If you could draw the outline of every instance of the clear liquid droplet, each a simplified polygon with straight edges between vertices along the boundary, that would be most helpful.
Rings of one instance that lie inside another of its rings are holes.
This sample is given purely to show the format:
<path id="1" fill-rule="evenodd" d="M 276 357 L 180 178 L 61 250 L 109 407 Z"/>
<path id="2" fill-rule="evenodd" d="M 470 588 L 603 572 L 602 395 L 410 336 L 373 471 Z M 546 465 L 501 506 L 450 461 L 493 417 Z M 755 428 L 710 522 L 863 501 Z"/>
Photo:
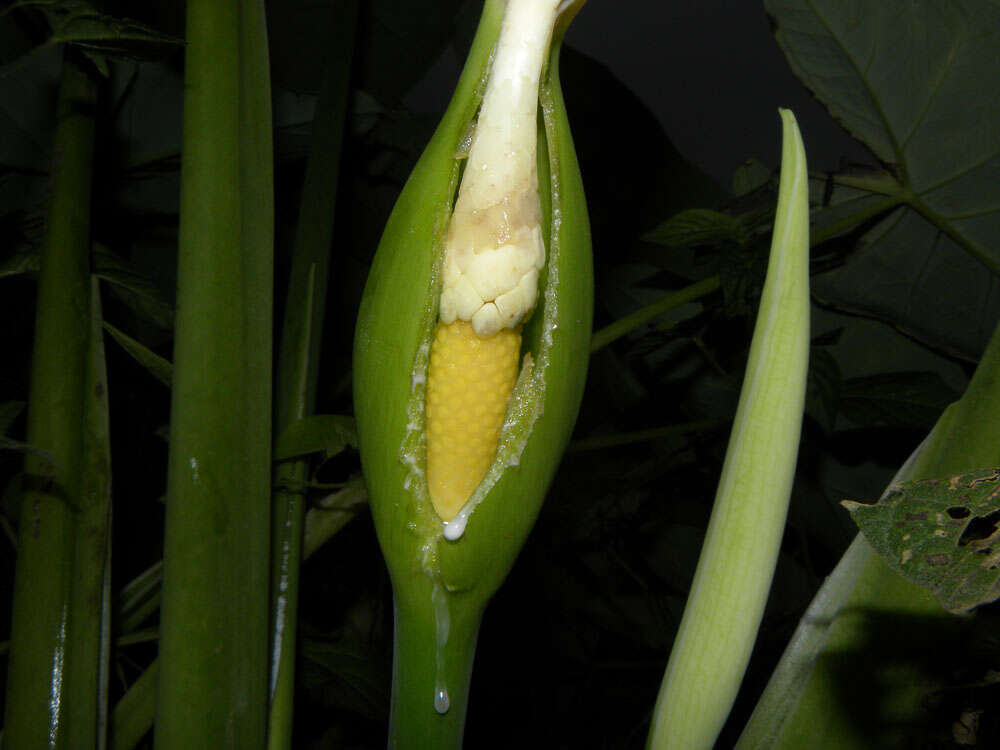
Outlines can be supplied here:
<path id="1" fill-rule="evenodd" d="M 440 714 L 444 714 L 448 712 L 450 708 L 450 700 L 446 688 L 440 685 L 435 687 L 434 704 L 435 711 Z"/>
<path id="2" fill-rule="evenodd" d="M 434 581 L 431 597 L 434 608 L 436 637 L 435 652 L 435 667 L 434 708 L 440 714 L 446 713 L 450 707 L 450 702 L 445 681 L 445 652 L 450 632 L 450 619 L 446 592 L 439 581 Z"/>

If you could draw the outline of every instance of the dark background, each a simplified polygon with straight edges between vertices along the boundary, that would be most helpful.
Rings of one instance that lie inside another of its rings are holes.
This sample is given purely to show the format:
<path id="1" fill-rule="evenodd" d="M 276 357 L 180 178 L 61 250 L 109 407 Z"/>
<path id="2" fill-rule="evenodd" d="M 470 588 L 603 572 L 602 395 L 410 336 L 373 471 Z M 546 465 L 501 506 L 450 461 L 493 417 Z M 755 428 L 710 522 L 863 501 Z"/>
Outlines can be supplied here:
<path id="1" fill-rule="evenodd" d="M 467 747 L 641 748 L 709 514 L 749 344 L 767 239 L 749 249 L 711 245 L 674 251 L 643 239 L 650 230 L 684 208 L 712 208 L 736 214 L 747 208 L 730 194 L 731 175 L 750 158 L 774 171 L 780 155 L 779 105 L 796 111 L 812 169 L 818 173 L 877 160 L 839 125 L 790 71 L 761 4 L 720 1 L 666 3 L 591 0 L 570 27 L 563 67 L 566 98 L 591 212 L 597 279 L 596 329 L 692 280 L 685 270 L 729 273 L 726 289 L 642 328 L 595 356 L 575 438 L 535 529 L 515 568 L 487 612 L 479 642 L 467 727 Z M 733 742 L 805 607 L 856 532 L 838 500 L 874 500 L 947 403 L 962 391 L 975 363 L 904 336 L 889 324 L 814 305 L 812 328 L 838 384 L 832 396 L 813 383 L 785 544 L 754 659 L 720 748 Z M 449 99 L 479 12 L 479 2 L 364 2 L 353 63 L 351 107 L 341 175 L 318 411 L 350 414 L 350 351 L 355 314 L 366 272 L 391 205 Z M 366 510 L 304 565 L 296 747 L 384 747 L 391 659 L 391 590 Z M 107 85 L 95 196 L 94 237 L 148 278 L 165 305 L 173 301 L 182 56 L 174 50 L 143 66 L 122 60 Z M 108 348 L 114 479 L 114 577 L 116 590 L 160 558 L 169 393 L 109 339 Z M 276 107 L 278 245 L 277 310 L 281 307 L 316 94 L 330 40 L 328 3 L 269 3 Z M 45 121 L 59 59 L 57 48 L 17 57 L 45 38 L 37 22 L 14 15 L 0 75 L 2 177 L 27 180 L 36 197 L 17 208 L 20 224 L 3 237 L 16 252 L 31 253 L 44 203 Z M 0 401 L 27 399 L 35 282 L 29 274 L 0 279 L 3 356 L 0 365 Z M 171 356 L 170 331 L 124 296 L 105 292 L 107 319 L 164 356 Z M 917 404 L 903 416 L 858 378 L 888 376 L 881 394 L 902 386 L 895 373 L 927 373 Z M 111 697 L 117 699 L 155 655 L 155 641 L 117 649 Z M 174 36 L 183 36 L 181 4 L 160 2 L 111 8 Z M 17 458 L 0 455 L 4 519 L 17 524 Z M 358 456 L 349 450 L 318 468 L 318 478 L 331 483 L 359 476 Z M 951 747 L 948 727 L 958 714 L 950 698 L 941 700 L 925 746 Z M 630 442 L 629 433 L 695 422 L 710 423 L 701 429 Z M 10 588 L 15 554 L 7 539 L 0 539 L 0 587 Z M 749 209 L 774 202 L 773 182 L 754 195 Z M 0 640 L 8 634 L 9 600 L 0 605 Z M 10 433 L 23 438 L 23 416 Z"/>

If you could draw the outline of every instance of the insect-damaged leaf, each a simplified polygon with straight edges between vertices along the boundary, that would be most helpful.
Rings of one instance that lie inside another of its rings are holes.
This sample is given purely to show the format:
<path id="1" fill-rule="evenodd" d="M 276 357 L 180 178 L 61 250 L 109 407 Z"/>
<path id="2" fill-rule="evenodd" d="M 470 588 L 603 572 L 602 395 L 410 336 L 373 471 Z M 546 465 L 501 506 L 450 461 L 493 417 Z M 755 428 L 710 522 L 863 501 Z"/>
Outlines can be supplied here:
<path id="1" fill-rule="evenodd" d="M 904 482 L 893 486 L 882 501 L 873 506 L 850 501 L 842 502 L 867 539 L 892 568 L 911 581 L 929 588 L 943 606 L 952 612 L 962 612 L 1000 598 L 1000 533 L 995 526 L 1000 514 L 1000 468 L 990 468 L 939 479 Z"/>

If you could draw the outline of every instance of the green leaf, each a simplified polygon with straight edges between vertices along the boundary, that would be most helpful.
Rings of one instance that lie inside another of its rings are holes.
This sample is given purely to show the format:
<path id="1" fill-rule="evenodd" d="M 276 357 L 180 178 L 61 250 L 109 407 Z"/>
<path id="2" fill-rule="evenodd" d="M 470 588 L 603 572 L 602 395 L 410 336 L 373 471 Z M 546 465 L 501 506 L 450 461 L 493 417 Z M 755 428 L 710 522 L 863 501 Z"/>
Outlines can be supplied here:
<path id="1" fill-rule="evenodd" d="M 946 406 L 959 398 L 960 394 L 951 389 L 937 372 L 897 372 L 848 379 L 843 382 L 840 394 L 840 411 L 849 419 L 859 425 L 866 426 L 918 427 L 925 428 L 931 427 Z"/>
<path id="2" fill-rule="evenodd" d="M 158 286 L 136 265 L 114 253 L 105 246 L 95 243 L 91 258 L 93 273 L 99 278 L 108 282 L 110 291 L 132 310 L 161 329 L 168 330 L 173 328 L 174 309 Z M 0 278 L 39 271 L 40 259 L 37 246 L 28 246 L 19 248 L 0 263 Z"/>
<path id="3" fill-rule="evenodd" d="M 349 446 L 357 447 L 358 442 L 356 426 L 353 418 L 339 415 L 313 415 L 291 423 L 277 439 L 274 450 L 274 459 L 278 461 L 318 452 L 322 452 L 328 458 L 339 453 Z"/>
<path id="4" fill-rule="evenodd" d="M 115 620 L 117 632 L 121 634 L 132 632 L 145 622 L 159 607 L 162 582 L 162 573 L 163 563 L 160 559 L 125 585 L 115 598 Z"/>
<path id="5" fill-rule="evenodd" d="M 742 243 L 744 232 L 741 223 L 729 215 L 716 211 L 705 209 L 689 209 L 680 212 L 658 226 L 645 235 L 644 239 L 651 242 L 673 248 L 712 244 L 729 241 Z"/>
<path id="6" fill-rule="evenodd" d="M 33 272 L 37 272 L 39 268 L 39 259 L 37 253 L 29 252 L 15 252 L 10 255 L 2 262 L 0 262 L 0 278 L 7 276 L 13 276 Z"/>
<path id="7" fill-rule="evenodd" d="M 183 40 L 163 34 L 144 24 L 125 18 L 118 18 L 98 12 L 93 5 L 82 0 L 28 0 L 12 6 L 37 7 L 44 14 L 52 30 L 52 35 L 46 43 L 50 45 L 72 43 L 82 47 L 89 52 L 96 52 L 104 54 L 147 55 L 154 53 L 164 54 L 184 44 Z"/>
<path id="8" fill-rule="evenodd" d="M 118 701 L 110 715 L 108 747 L 112 750 L 131 750 L 136 747 L 151 728 L 156 698 L 156 687 L 160 665 L 155 660 L 130 687 L 123 697 Z"/>
<path id="9" fill-rule="evenodd" d="M 173 366 L 169 361 L 153 352 L 137 341 L 105 321 L 104 326 L 107 331 L 133 358 L 143 366 L 158 380 L 169 388 L 171 387 Z"/>
<path id="10" fill-rule="evenodd" d="M 773 171 L 759 160 L 750 158 L 733 172 L 730 189 L 733 195 L 737 198 L 748 194 L 762 187 L 770 181 Z"/>
<path id="11" fill-rule="evenodd" d="M 174 312 L 173 306 L 167 301 L 157 285 L 136 266 L 112 252 L 107 247 L 97 244 L 92 255 L 92 262 L 95 275 L 109 283 L 114 294 L 133 310 L 163 329 L 173 328 Z"/>
<path id="12" fill-rule="evenodd" d="M 1000 535 L 996 527 L 997 514 L 1000 510 L 1000 469 L 985 469 L 939 479 L 904 482 L 893 486 L 884 499 L 874 506 L 845 500 L 843 504 L 873 547 L 894 570 L 910 580 L 931 590 L 942 606 L 953 612 L 963 612 L 1000 598 Z"/>
<path id="13" fill-rule="evenodd" d="M 814 207 L 811 216 L 811 236 L 813 246 L 855 232 L 861 228 L 865 231 L 876 225 L 886 211 L 898 205 L 901 199 L 893 195 L 899 188 L 895 179 L 883 170 L 855 169 L 851 174 L 861 174 L 868 189 L 839 184 L 833 180 L 848 178 L 843 174 L 832 176 L 814 177 L 810 179 L 810 204 Z"/>
<path id="14" fill-rule="evenodd" d="M 768 260 L 767 247 L 763 240 L 747 247 L 727 242 L 721 249 L 718 258 L 720 284 L 723 296 L 724 311 L 731 317 L 752 316 L 756 310 L 764 284 Z"/>
<path id="15" fill-rule="evenodd" d="M 916 337 L 972 360 L 981 352 L 1000 313 L 1000 291 L 997 276 L 1000 266 L 1000 102 L 994 94 L 1000 87 L 1000 5 L 974 0 L 918 0 L 905 4 L 831 0 L 766 0 L 765 7 L 775 22 L 777 39 L 794 71 L 838 119 L 892 171 L 893 183 L 858 180 L 852 175 L 837 176 L 837 183 L 856 187 L 860 199 L 897 198 L 901 203 L 866 234 L 853 261 L 814 280 L 817 296 L 829 304 L 890 320 Z"/>

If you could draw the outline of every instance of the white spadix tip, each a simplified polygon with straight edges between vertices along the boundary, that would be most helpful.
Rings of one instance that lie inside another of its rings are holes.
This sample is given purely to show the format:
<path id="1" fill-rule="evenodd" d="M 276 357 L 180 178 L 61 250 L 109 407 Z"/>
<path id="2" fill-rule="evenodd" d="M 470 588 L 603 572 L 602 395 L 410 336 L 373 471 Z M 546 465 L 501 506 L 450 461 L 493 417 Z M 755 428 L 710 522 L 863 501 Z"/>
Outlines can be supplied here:
<path id="1" fill-rule="evenodd" d="M 505 327 L 513 328 L 525 321 L 536 305 L 539 273 L 545 262 L 537 179 L 537 105 L 541 71 L 547 59 L 552 32 L 560 0 L 508 0 L 494 59 L 472 141 L 467 164 L 446 239 L 442 292 L 439 313 L 442 322 L 469 321 L 480 336 L 490 336 Z"/>

